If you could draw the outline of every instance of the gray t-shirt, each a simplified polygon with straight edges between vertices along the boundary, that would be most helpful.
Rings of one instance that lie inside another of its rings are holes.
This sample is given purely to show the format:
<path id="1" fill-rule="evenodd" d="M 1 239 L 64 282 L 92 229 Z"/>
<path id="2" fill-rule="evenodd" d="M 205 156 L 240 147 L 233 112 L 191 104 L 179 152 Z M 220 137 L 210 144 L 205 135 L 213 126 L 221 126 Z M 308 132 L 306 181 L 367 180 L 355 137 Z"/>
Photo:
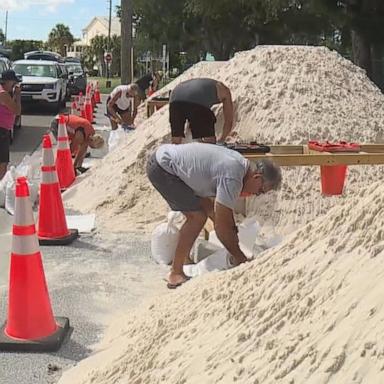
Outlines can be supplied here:
<path id="1" fill-rule="evenodd" d="M 249 162 L 240 154 L 235 151 L 219 146 L 212 144 L 200 143 L 177 144 L 166 144 L 159 147 L 156 152 L 156 159 L 160 166 L 166 171 L 178 177 L 194 191 L 197 196 L 202 197 L 216 197 L 216 201 L 233 210 L 236 201 L 240 194 L 243 187 L 243 179 L 249 167 Z"/>

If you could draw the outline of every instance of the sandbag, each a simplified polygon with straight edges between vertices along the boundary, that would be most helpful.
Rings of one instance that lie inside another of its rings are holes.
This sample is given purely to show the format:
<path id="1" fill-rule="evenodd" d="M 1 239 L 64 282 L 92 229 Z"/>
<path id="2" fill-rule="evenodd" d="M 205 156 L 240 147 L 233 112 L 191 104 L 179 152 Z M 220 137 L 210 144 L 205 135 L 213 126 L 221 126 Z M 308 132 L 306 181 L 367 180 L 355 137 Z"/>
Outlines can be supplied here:
<path id="1" fill-rule="evenodd" d="M 159 264 L 163 264 L 167 265 L 171 264 L 174 258 L 175 253 L 179 236 L 179 230 L 176 226 L 174 222 L 180 214 L 179 212 L 170 212 L 168 215 L 168 220 L 166 223 L 162 223 L 157 226 L 152 233 L 151 242 L 151 251 L 153 259 Z"/>
<path id="2" fill-rule="evenodd" d="M 113 151 L 113 150 L 119 146 L 126 136 L 127 134 L 121 126 L 119 126 L 116 130 L 112 130 L 109 135 L 108 144 L 109 152 Z"/>
<path id="3" fill-rule="evenodd" d="M 0 182 L 0 207 L 5 207 L 6 190 L 8 182 L 12 180 L 12 175 L 10 170 L 8 170 L 1 181 Z"/>

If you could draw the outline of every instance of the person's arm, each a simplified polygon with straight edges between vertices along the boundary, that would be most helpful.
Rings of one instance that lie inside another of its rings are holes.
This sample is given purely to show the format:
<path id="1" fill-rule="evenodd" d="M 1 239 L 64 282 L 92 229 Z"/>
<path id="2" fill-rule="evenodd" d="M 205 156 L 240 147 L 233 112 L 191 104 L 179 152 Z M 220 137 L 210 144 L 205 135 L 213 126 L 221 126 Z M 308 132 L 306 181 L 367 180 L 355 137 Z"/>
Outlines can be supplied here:
<path id="1" fill-rule="evenodd" d="M 19 86 L 15 86 L 14 90 L 14 94 L 12 98 L 8 92 L 1 92 L 0 95 L 0 103 L 5 106 L 13 113 L 16 115 L 20 115 L 21 113 L 21 93 L 20 88 Z"/>
<path id="2" fill-rule="evenodd" d="M 216 234 L 218 238 L 233 257 L 235 264 L 238 265 L 247 261 L 246 257 L 239 247 L 239 241 L 237 233 L 237 228 L 234 219 L 232 210 L 216 201 L 215 206 L 215 215 L 214 226 Z"/>
<path id="3" fill-rule="evenodd" d="M 108 111 L 113 118 L 117 123 L 121 123 L 121 118 L 116 112 L 113 107 L 116 103 L 117 100 L 121 97 L 122 93 L 122 91 L 119 91 L 111 98 L 107 105 L 107 107 Z"/>
<path id="4" fill-rule="evenodd" d="M 140 103 L 140 95 L 139 97 L 138 95 L 134 97 L 133 105 L 132 118 L 132 124 L 134 124 L 134 121 L 137 115 L 137 110 Z"/>
<path id="5" fill-rule="evenodd" d="M 74 154 L 75 152 L 74 167 L 76 168 L 81 167 L 88 148 L 88 140 L 89 139 L 85 138 L 84 133 L 80 130 L 76 130 L 73 138 L 71 142 L 71 150 Z"/>
<path id="6" fill-rule="evenodd" d="M 228 87 L 221 83 L 217 83 L 218 98 L 223 104 L 224 123 L 223 130 L 221 136 L 218 140 L 218 142 L 224 142 L 226 138 L 230 133 L 233 127 L 234 113 L 234 109 L 232 100 L 231 93 Z"/>

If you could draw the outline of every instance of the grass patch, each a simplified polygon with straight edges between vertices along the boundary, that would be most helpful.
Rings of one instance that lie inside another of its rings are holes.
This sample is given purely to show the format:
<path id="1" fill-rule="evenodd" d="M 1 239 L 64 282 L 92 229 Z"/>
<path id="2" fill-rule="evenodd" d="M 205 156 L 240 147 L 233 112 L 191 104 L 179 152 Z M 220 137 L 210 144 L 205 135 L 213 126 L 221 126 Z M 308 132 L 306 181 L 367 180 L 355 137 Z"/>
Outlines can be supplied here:
<path id="1" fill-rule="evenodd" d="M 106 87 L 106 83 L 107 79 L 104 77 L 88 77 L 88 80 L 91 81 L 95 82 L 98 81 L 99 83 L 100 92 L 103 94 L 109 94 L 116 86 L 121 85 L 121 78 L 113 78 L 109 79 L 111 82 L 111 87 L 109 88 Z"/>

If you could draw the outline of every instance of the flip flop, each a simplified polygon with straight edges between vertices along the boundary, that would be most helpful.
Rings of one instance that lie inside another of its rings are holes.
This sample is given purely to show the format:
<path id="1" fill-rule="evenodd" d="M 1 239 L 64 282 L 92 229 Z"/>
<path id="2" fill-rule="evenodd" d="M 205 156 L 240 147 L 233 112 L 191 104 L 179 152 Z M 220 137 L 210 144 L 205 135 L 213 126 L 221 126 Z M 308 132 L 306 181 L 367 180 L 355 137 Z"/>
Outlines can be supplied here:
<path id="1" fill-rule="evenodd" d="M 180 283 L 174 284 L 172 284 L 168 282 L 167 284 L 167 288 L 170 289 L 175 289 L 179 287 L 191 279 L 191 277 L 187 276 L 186 280 Z"/>

